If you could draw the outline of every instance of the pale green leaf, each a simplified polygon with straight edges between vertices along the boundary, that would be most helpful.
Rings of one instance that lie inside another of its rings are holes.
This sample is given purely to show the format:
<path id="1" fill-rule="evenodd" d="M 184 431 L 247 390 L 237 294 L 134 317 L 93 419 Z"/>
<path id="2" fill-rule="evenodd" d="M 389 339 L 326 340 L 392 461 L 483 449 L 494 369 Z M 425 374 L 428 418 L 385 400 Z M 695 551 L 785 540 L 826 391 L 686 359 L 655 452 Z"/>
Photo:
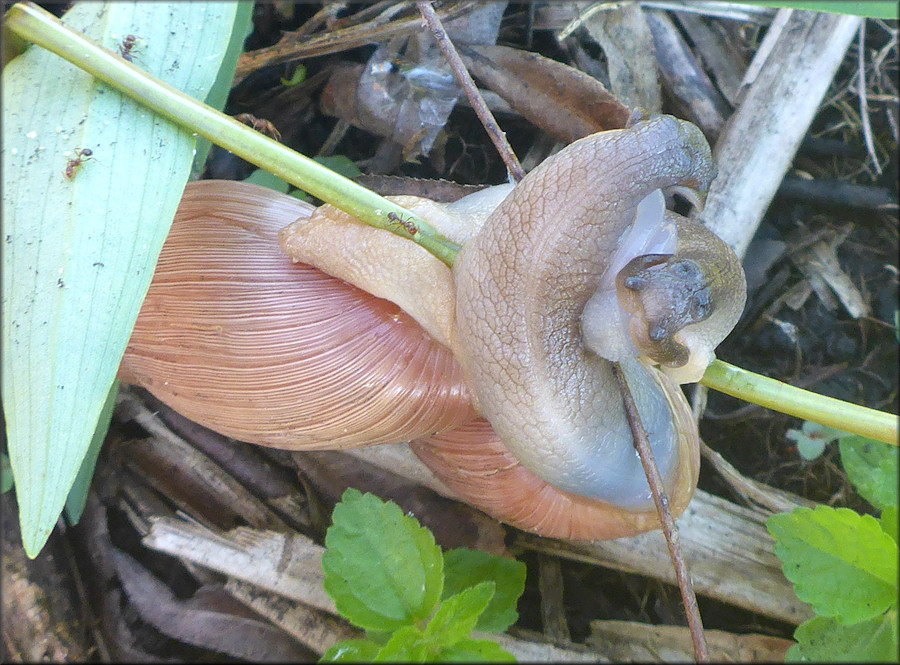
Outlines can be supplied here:
<path id="1" fill-rule="evenodd" d="M 895 542 L 900 542 L 900 527 L 898 527 L 898 509 L 895 507 L 889 507 L 884 509 L 880 519 L 881 526 L 883 531 L 893 538 Z"/>
<path id="2" fill-rule="evenodd" d="M 119 381 L 115 380 L 110 388 L 106 401 L 101 411 L 96 428 L 75 480 L 66 500 L 65 509 L 66 518 L 70 524 L 74 525 L 78 524 L 86 503 L 94 472 L 101 448 L 109 428 L 118 393 Z"/>
<path id="3" fill-rule="evenodd" d="M 876 617 L 897 602 L 898 584 L 897 560 L 898 556 L 897 542 L 883 531 L 878 521 L 869 515 L 860 515 L 849 509 L 819 506 L 814 510 L 799 508 L 790 513 L 774 515 L 767 522 L 767 528 L 776 540 L 775 552 L 783 564 L 784 575 L 794 584 L 797 597 L 812 605 L 817 614 L 836 617 L 844 623 L 856 623 Z"/>
<path id="4" fill-rule="evenodd" d="M 845 432 L 811 421 L 803 421 L 802 430 L 790 429 L 785 433 L 785 437 L 796 442 L 798 451 L 802 457 L 808 461 L 816 460 L 823 452 L 827 444 L 843 436 L 848 436 Z"/>
<path id="5" fill-rule="evenodd" d="M 493 581 L 495 585 L 495 592 L 488 606 L 478 619 L 476 630 L 490 632 L 503 632 L 517 620 L 518 614 L 516 610 L 518 601 L 524 590 L 526 575 L 526 567 L 524 563 L 511 558 L 496 556 L 482 551 L 459 548 L 444 553 L 444 599 L 482 581 Z"/>
<path id="6" fill-rule="evenodd" d="M 254 3 L 250 0 L 241 0 L 237 5 L 230 40 L 216 78 L 205 99 L 207 105 L 220 111 L 224 110 L 225 104 L 233 84 L 238 59 L 244 49 L 244 42 L 251 33 L 254 27 L 252 22 Z M 203 170 L 212 145 L 209 140 L 203 137 L 198 137 L 191 172 L 191 181 L 199 178 Z"/>
<path id="7" fill-rule="evenodd" d="M 390 639 L 380 650 L 376 655 L 372 662 L 415 662 L 422 663 L 427 661 L 427 651 L 423 633 L 416 626 L 408 625 L 397 630 Z"/>
<path id="8" fill-rule="evenodd" d="M 489 581 L 485 581 L 443 600 L 425 630 L 425 636 L 430 652 L 435 653 L 451 646 L 463 639 L 471 636 L 479 617 L 484 611 L 494 594 L 495 584 Z"/>
<path id="9" fill-rule="evenodd" d="M 58 57 L 33 45 L 3 70 L 3 367 L 2 391 L 10 457 L 16 482 L 25 551 L 32 558 L 39 552 L 54 525 L 86 453 L 192 165 L 193 135 L 158 117 Z M 214 80 L 232 32 L 236 3 L 111 3 L 76 3 L 63 21 L 114 51 L 128 34 L 136 36 L 133 63 L 200 100 L 205 98 Z M 68 162 L 85 148 L 94 153 L 79 166 Z"/>
<path id="10" fill-rule="evenodd" d="M 281 193 L 286 194 L 292 186 L 289 183 L 278 177 L 262 169 L 255 169 L 243 182 L 257 185 L 268 188 Z"/>
<path id="11" fill-rule="evenodd" d="M 841 461 L 851 481 L 861 495 L 875 507 L 881 509 L 898 506 L 898 460 L 900 460 L 900 449 L 896 446 L 854 435 L 842 439 L 840 443 Z"/>
<path id="12" fill-rule="evenodd" d="M 830 0 L 765 0 L 757 2 L 759 4 L 776 8 L 785 8 L 862 16 L 871 18 L 898 19 L 898 12 L 897 3 L 893 0 L 846 0 L 842 1 Z"/>
<path id="13" fill-rule="evenodd" d="M 435 656 L 435 662 L 460 662 L 464 663 L 483 662 L 492 662 L 513 663 L 517 662 L 515 657 L 495 642 L 485 639 L 465 639 L 442 651 Z"/>
<path id="14" fill-rule="evenodd" d="M 393 630 L 430 616 L 440 597 L 443 584 L 443 561 L 441 552 L 430 531 L 408 516 L 394 502 L 384 502 L 371 494 L 363 494 L 354 489 L 347 489 L 333 512 L 333 525 L 327 530 L 322 564 L 325 575 L 324 585 L 342 615 L 363 629 L 376 631 Z"/>
<path id="15" fill-rule="evenodd" d="M 786 662 L 898 662 L 897 611 L 895 609 L 865 622 L 847 626 L 830 617 L 814 617 L 797 628 L 794 636 L 798 643 L 788 651 Z"/>
<path id="16" fill-rule="evenodd" d="M 380 650 L 381 646 L 373 641 L 364 639 L 346 640 L 335 644 L 326 651 L 319 662 L 349 662 L 353 663 L 366 662 L 371 662 Z"/>

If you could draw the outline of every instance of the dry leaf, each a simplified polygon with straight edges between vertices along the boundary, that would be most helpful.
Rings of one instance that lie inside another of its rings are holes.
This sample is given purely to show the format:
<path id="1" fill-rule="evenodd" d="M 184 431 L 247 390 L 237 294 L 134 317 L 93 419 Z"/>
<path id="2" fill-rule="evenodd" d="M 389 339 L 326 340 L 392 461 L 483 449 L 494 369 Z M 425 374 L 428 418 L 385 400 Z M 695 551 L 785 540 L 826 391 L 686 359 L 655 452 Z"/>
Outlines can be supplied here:
<path id="1" fill-rule="evenodd" d="M 661 96 L 653 38 L 641 6 L 635 3 L 611 10 L 594 12 L 584 22 L 584 26 L 603 51 L 607 61 L 611 92 L 628 106 L 644 108 L 652 113 L 659 113 L 661 109 Z"/>
<path id="2" fill-rule="evenodd" d="M 797 253 L 793 258 L 825 305 L 834 304 L 830 293 L 825 287 L 825 283 L 831 289 L 851 316 L 858 319 L 869 314 L 870 308 L 860 292 L 851 279 L 841 268 L 837 256 L 836 251 L 852 230 L 852 225 L 848 225 L 839 232 L 830 233 L 828 237 Z"/>
<path id="3" fill-rule="evenodd" d="M 471 74 L 508 102 L 510 106 L 535 125 L 562 141 L 570 142 L 599 131 L 624 127 L 630 115 L 630 108 L 618 100 L 596 79 L 565 64 L 522 50 L 501 46 L 468 46 L 459 48 L 459 52 Z"/>
<path id="4" fill-rule="evenodd" d="M 304 660 L 308 655 L 301 646 L 280 629 L 260 620 L 204 607 L 205 603 L 177 599 L 170 589 L 129 556 L 114 548 L 113 555 L 120 579 L 130 601 L 145 620 L 170 637 L 201 647 L 252 661 L 275 662 Z"/>

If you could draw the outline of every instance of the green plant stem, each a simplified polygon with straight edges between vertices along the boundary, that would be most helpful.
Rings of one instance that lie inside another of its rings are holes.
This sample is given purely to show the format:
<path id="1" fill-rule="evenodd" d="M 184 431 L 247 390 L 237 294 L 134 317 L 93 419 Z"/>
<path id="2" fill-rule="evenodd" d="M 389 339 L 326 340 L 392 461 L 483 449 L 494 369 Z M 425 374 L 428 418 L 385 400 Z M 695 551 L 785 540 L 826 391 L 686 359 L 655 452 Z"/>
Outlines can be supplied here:
<path id="1" fill-rule="evenodd" d="M 420 217 L 310 159 L 288 148 L 176 89 L 64 25 L 54 16 L 31 3 L 17 3 L 6 14 L 5 25 L 14 33 L 60 56 L 171 121 L 194 132 L 265 170 L 356 217 L 369 225 L 391 232 L 414 241 L 450 267 L 460 247 L 443 236 Z M 409 222 L 415 225 L 415 234 L 408 233 Z M 402 219 L 407 224 L 400 224 L 396 218 Z"/>
<path id="2" fill-rule="evenodd" d="M 756 374 L 716 359 L 707 369 L 700 383 L 721 392 L 777 411 L 809 420 L 843 431 L 856 434 L 898 446 L 898 416 L 856 405 L 791 386 L 780 381 Z"/>
<path id="3" fill-rule="evenodd" d="M 6 14 L 5 25 L 16 34 L 58 55 L 175 123 L 197 133 L 218 145 L 371 225 L 412 240 L 451 267 L 460 248 L 419 217 L 315 162 L 173 88 L 65 26 L 55 17 L 31 3 L 17 3 Z M 753 403 L 840 429 L 897 445 L 898 433 L 896 416 L 809 392 L 715 360 L 700 382 L 711 388 Z M 410 235 L 404 226 L 389 218 L 391 213 L 415 224 L 418 233 Z"/>

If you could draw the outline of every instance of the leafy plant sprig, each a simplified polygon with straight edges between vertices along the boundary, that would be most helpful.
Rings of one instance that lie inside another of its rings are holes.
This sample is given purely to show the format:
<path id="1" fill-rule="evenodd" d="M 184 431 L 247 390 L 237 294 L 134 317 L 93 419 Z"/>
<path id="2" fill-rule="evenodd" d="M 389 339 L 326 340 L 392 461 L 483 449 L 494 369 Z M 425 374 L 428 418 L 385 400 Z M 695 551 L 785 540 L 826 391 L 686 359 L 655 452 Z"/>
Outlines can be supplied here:
<path id="1" fill-rule="evenodd" d="M 349 488 L 334 509 L 332 526 L 327 530 L 323 559 L 324 585 L 340 613 L 355 625 L 367 631 L 367 639 L 342 641 L 325 652 L 322 661 L 406 662 L 459 661 L 515 662 L 514 657 L 492 640 L 472 638 L 472 631 L 503 632 L 517 619 L 516 604 L 525 587 L 525 564 L 476 550 L 456 549 L 442 553 L 430 531 L 392 502 L 384 502 L 373 495 Z"/>
<path id="2" fill-rule="evenodd" d="M 785 575 L 794 585 L 797 597 L 813 606 L 816 616 L 799 626 L 795 632 L 796 643 L 787 654 L 787 662 L 821 661 L 898 662 L 898 449 L 879 442 L 845 434 L 838 437 L 842 463 L 851 481 L 862 496 L 881 512 L 880 520 L 845 508 L 819 506 L 814 509 L 803 508 L 770 517 L 766 526 L 776 541 L 775 553 L 781 559 Z"/>

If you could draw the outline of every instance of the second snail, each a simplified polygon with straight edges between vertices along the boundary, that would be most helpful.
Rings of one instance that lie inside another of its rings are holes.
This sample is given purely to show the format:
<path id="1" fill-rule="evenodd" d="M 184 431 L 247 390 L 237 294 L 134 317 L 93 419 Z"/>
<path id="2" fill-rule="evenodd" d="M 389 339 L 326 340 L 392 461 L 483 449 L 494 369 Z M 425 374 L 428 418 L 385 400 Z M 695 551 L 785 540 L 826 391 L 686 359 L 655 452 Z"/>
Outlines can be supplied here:
<path id="1" fill-rule="evenodd" d="M 692 190 L 701 201 L 714 174 L 709 147 L 695 126 L 666 115 L 579 139 L 538 166 L 518 185 L 492 187 L 449 204 L 412 197 L 394 197 L 463 248 L 452 270 L 411 241 L 365 225 L 328 204 L 316 209 L 271 190 L 235 182 L 201 181 L 187 187 L 119 372 L 124 381 L 140 385 L 180 413 L 222 434 L 253 443 L 287 449 L 333 449 L 405 441 L 434 474 L 461 499 L 504 522 L 546 536 L 580 539 L 620 538 L 659 527 L 609 362 L 618 361 L 634 394 L 676 516 L 685 510 L 696 485 L 699 463 L 697 430 L 679 383 L 698 380 L 742 312 L 747 289 L 739 260 L 721 240 L 698 224 L 665 209 L 665 189 Z"/>

